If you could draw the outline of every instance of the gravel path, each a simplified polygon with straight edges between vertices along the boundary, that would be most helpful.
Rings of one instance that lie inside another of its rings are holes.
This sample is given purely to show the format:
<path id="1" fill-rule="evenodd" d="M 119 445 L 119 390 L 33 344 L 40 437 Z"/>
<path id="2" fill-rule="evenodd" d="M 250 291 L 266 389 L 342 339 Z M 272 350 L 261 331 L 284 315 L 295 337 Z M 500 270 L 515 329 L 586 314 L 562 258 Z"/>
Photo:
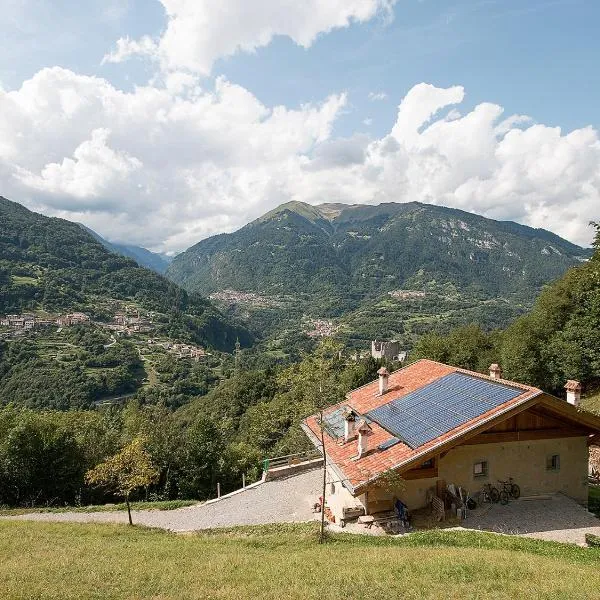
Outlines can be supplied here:
<path id="1" fill-rule="evenodd" d="M 132 511 L 133 523 L 162 528 L 177 532 L 182 532 L 221 527 L 263 524 L 281 522 L 296 522 L 309 521 L 314 518 L 312 506 L 321 494 L 322 472 L 319 468 L 289 478 L 262 483 L 219 501 L 167 511 L 152 510 L 144 511 Z M 77 512 L 53 513 L 32 513 L 1 518 L 16 520 L 117 523 L 127 523 L 127 513 L 119 511 L 109 512 L 81 513 Z"/>
<path id="2" fill-rule="evenodd" d="M 503 506 L 499 504 L 487 505 L 470 513 L 469 517 L 462 523 L 465 528 L 498 532 L 508 534 L 519 535 L 541 539 L 585 545 L 585 533 L 600 535 L 600 520 L 583 507 L 564 495 L 559 494 L 543 499 L 537 499 L 512 501 L 507 505 Z"/>

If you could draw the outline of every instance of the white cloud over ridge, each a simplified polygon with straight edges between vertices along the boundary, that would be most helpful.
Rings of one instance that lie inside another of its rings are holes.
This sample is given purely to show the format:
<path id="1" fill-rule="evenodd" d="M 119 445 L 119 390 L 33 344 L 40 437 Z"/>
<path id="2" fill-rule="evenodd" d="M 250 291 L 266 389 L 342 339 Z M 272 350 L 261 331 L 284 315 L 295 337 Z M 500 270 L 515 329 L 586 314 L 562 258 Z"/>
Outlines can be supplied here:
<path id="1" fill-rule="evenodd" d="M 268 45 L 275 36 L 287 36 L 300 46 L 307 48 L 313 44 L 318 35 L 349 26 L 353 23 L 367 22 L 379 14 L 391 20 L 393 6 L 398 0 L 255 0 L 251 3 L 247 0 L 160 0 L 166 13 L 167 25 L 163 34 L 156 41 L 145 35 L 138 41 L 125 38 L 118 40 L 116 50 L 105 56 L 104 62 L 120 62 L 134 55 L 151 56 L 158 60 L 165 70 L 186 70 L 205 75 L 210 74 L 214 62 L 219 58 L 231 56 L 238 52 L 253 52 Z"/>
<path id="2" fill-rule="evenodd" d="M 600 137 L 592 127 L 564 133 L 558 128 L 533 123 L 523 116 L 504 116 L 501 106 L 483 102 L 467 113 L 459 112 L 466 92 L 459 86 L 444 89 L 425 84 L 413 86 L 399 105 L 397 118 L 387 134 L 376 140 L 360 134 L 341 139 L 332 135 L 333 125 L 347 103 L 345 94 L 334 94 L 319 103 L 293 108 L 265 106 L 246 89 L 221 78 L 208 90 L 188 75 L 175 75 L 162 87 L 150 85 L 125 93 L 102 79 L 80 75 L 57 67 L 41 71 L 13 92 L 0 91 L 0 193 L 46 213 L 84 222 L 106 237 L 170 251 L 182 250 L 208 235 L 232 230 L 285 201 L 368 203 L 420 201 L 456 207 L 499 219 L 509 219 L 548 229 L 584 245 L 592 240 L 588 220 L 600 218 Z"/>

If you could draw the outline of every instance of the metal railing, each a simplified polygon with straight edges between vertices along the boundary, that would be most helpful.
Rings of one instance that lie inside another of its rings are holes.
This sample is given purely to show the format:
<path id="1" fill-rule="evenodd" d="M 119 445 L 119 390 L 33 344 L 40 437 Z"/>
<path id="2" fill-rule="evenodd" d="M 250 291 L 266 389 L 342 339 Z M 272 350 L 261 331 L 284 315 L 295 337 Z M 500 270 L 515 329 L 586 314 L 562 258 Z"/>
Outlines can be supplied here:
<path id="1" fill-rule="evenodd" d="M 310 450 L 301 453 L 297 453 L 283 456 L 267 458 L 263 459 L 263 470 L 265 471 L 274 468 L 299 464 L 315 459 L 322 458 L 322 454 L 317 450 Z"/>

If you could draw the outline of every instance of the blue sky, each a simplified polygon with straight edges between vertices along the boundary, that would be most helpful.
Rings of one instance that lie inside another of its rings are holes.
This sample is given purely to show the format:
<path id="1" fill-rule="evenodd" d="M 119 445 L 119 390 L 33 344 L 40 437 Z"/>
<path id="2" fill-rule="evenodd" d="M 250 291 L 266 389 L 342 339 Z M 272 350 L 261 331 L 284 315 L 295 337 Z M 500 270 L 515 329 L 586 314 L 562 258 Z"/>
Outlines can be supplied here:
<path id="1" fill-rule="evenodd" d="M 323 37 L 307 51 L 283 38 L 253 56 L 243 55 L 219 62 L 215 69 L 250 89 L 269 104 L 290 104 L 322 97 L 332 90 L 348 90 L 354 110 L 344 121 L 342 131 L 347 134 L 355 129 L 356 117 L 373 119 L 373 133 L 382 135 L 394 119 L 398 102 L 414 84 L 424 81 L 440 86 L 463 85 L 467 90 L 467 105 L 490 101 L 502 104 L 507 112 L 534 115 L 536 120 L 570 129 L 589 125 L 600 126 L 600 77 L 596 76 L 600 54 L 600 3 L 588 0 L 548 1 L 460 1 L 424 0 L 397 4 L 392 24 L 376 22 L 337 31 Z M 378 103 L 368 102 L 368 94 L 374 90 L 386 92 L 389 99 Z"/>
<path id="2" fill-rule="evenodd" d="M 214 75 L 223 75 L 252 91 L 266 104 L 292 106 L 321 99 L 333 91 L 349 91 L 352 111 L 338 124 L 340 133 L 350 135 L 358 126 L 381 136 L 394 119 L 398 102 L 414 84 L 424 81 L 440 86 L 462 85 L 468 90 L 467 105 L 490 100 L 502 105 L 507 112 L 534 115 L 537 121 L 570 129 L 591 125 L 600 127 L 600 79 L 597 75 L 600 52 L 600 3 L 590 0 L 410 0 L 396 4 L 392 23 L 383 18 L 323 35 L 307 50 L 283 36 L 252 54 L 243 53 L 216 61 Z M 152 69 L 140 59 L 126 65 L 101 65 L 101 59 L 119 36 L 138 37 L 147 33 L 158 35 L 164 28 L 164 9 L 157 0 L 129 0 L 110 3 L 74 3 L 70 0 L 55 0 L 51 5 L 36 3 L 43 10 L 20 16 L 21 31 L 9 32 L 10 44 L 0 56 L 0 79 L 7 88 L 17 87 L 43 67 L 60 65 L 82 73 L 103 76 L 125 89 L 136 83 L 143 84 L 152 76 Z M 370 102 L 367 95 L 374 90 L 388 94 L 384 101 Z M 373 118 L 372 127 L 365 127 L 361 120 Z"/>
<path id="3" fill-rule="evenodd" d="M 586 162 L 562 196 L 546 200 L 538 177 L 507 183 L 506 206 L 478 200 L 478 194 L 490 193 L 480 181 L 497 191 L 510 166 L 481 163 L 481 174 L 473 171 L 471 157 L 446 155 L 435 132 L 402 150 L 412 155 L 429 143 L 457 170 L 467 166 L 463 175 L 441 184 L 417 199 L 451 204 L 498 218 L 511 218 L 536 226 L 547 226 L 580 243 L 586 243 L 584 219 L 564 225 L 599 198 L 596 141 L 584 131 L 600 127 L 600 80 L 598 76 L 600 3 L 590 0 L 380 0 L 329 0 L 340 9 L 338 15 L 312 7 L 314 18 L 294 5 L 289 22 L 273 0 L 257 0 L 252 14 L 237 0 L 222 0 L 227 20 L 204 0 L 91 0 L 82 4 L 64 0 L 9 0 L 0 21 L 5 46 L 0 54 L 0 83 L 6 96 L 26 104 L 24 82 L 35 81 L 37 95 L 68 86 L 57 101 L 82 95 L 75 111 L 64 109 L 71 145 L 49 142 L 36 160 L 20 157 L 15 149 L 0 162 L 0 183 L 25 203 L 46 212 L 80 219 L 109 237 L 131 240 L 165 250 L 178 249 L 200 237 L 236 227 L 279 201 L 298 199 L 314 203 L 331 197 L 350 202 L 390 201 L 391 181 L 372 186 L 372 165 L 357 177 L 355 160 L 329 173 L 338 187 L 328 190 L 321 177 L 301 191 L 249 160 L 256 149 L 228 165 L 210 156 L 192 167 L 183 160 L 177 175 L 162 172 L 127 141 L 127 132 L 105 115 L 93 128 L 77 117 L 82 106 L 107 98 L 99 81 L 107 80 L 115 97 L 137 94 L 136 85 L 163 90 L 169 76 L 193 79 L 171 94 L 167 111 L 172 115 L 178 102 L 189 101 L 193 84 L 195 103 L 213 99 L 225 111 L 217 90 L 227 80 L 231 97 L 245 91 L 228 109 L 249 115 L 239 134 L 275 116 L 274 107 L 285 107 L 287 119 L 306 121 L 269 167 L 275 170 L 295 159 L 301 171 L 315 156 L 343 150 L 355 156 L 373 154 L 392 133 L 401 101 L 421 82 L 433 85 L 426 98 L 432 102 L 431 115 L 416 124 L 422 129 L 433 114 L 445 115 L 458 103 L 461 118 L 486 102 L 503 108 L 503 117 L 489 117 L 485 124 L 513 115 L 528 115 L 527 125 L 516 124 L 510 151 L 520 153 L 520 144 L 533 154 L 536 143 L 557 145 L 547 156 L 575 159 L 574 145 L 582 144 Z M 144 188 L 129 210 L 136 211 L 143 203 L 164 224 L 165 208 L 153 194 L 163 197 L 166 185 L 173 191 L 174 201 L 199 216 L 195 226 L 175 224 L 172 210 L 168 232 L 146 222 L 144 232 L 131 225 L 131 215 L 113 195 Z M 146 35 L 153 49 L 139 57 L 137 49 L 108 62 L 102 58 L 115 51 L 117 39 L 139 40 Z M 214 147 L 212 135 L 220 126 L 230 135 L 228 119 L 209 122 L 190 146 Z M 397 200 L 408 201 L 415 195 L 414 165 L 398 185 L 407 187 Z M 519 132 L 539 122 L 545 127 L 538 142 L 527 140 Z M 463 87 L 461 101 L 445 102 L 437 90 Z M 414 92 L 405 109 L 412 114 L 425 97 Z M 344 197 L 343 189 L 364 183 L 364 195 Z M 209 189 L 189 184 L 205 177 L 208 168 L 214 180 Z M 96 89 L 81 88 L 84 75 L 94 77 Z M 59 66 L 73 75 L 56 72 L 42 76 L 43 68 Z M 469 139 L 478 137 L 485 126 L 463 130 Z M 550 142 L 551 128 L 560 126 L 562 138 Z M 546 173 L 550 166 L 532 164 L 532 170 Z M 27 132 L 8 130 L 4 135 L 28 136 Z M 185 32 L 167 39 L 170 27 Z M 273 135 L 273 129 L 264 127 L 259 135 Z M 570 193 L 579 200 L 565 207 Z M 35 119 L 28 113 L 24 120 L 32 127 Z M 274 118 L 286 134 L 291 128 Z M 320 111 L 318 117 L 309 114 L 308 106 Z M 582 131 L 569 141 L 565 136 L 573 131 Z M 494 143 L 501 143 L 504 135 L 496 133 Z M 395 141 L 404 144 L 398 127 Z M 555 188 L 544 174 L 543 185 Z M 377 169 L 383 168 L 381 156 L 375 161 Z M 97 179 L 90 183 L 91 164 Z M 483 153 L 490 143 L 480 140 Z M 197 104 L 189 117 L 197 119 Z M 156 178 L 153 189 L 144 182 Z M 566 162 L 559 167 L 574 172 Z M 236 170 L 243 161 L 243 176 Z"/>

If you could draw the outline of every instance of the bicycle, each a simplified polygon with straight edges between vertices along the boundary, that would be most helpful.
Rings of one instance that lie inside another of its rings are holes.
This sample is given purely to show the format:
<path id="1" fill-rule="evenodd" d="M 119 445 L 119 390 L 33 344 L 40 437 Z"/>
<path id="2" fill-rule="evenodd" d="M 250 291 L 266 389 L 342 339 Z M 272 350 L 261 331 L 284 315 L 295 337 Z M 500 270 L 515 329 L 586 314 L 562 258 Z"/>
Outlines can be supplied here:
<path id="1" fill-rule="evenodd" d="M 520 487 L 514 483 L 511 476 L 507 481 L 497 480 L 502 486 L 499 496 L 500 503 L 504 505 L 508 503 L 511 497 L 516 500 L 520 497 Z"/>
<path id="2" fill-rule="evenodd" d="M 489 483 L 485 483 L 481 491 L 481 500 L 484 504 L 486 502 L 489 503 L 497 503 L 500 499 L 500 491 Z"/>

